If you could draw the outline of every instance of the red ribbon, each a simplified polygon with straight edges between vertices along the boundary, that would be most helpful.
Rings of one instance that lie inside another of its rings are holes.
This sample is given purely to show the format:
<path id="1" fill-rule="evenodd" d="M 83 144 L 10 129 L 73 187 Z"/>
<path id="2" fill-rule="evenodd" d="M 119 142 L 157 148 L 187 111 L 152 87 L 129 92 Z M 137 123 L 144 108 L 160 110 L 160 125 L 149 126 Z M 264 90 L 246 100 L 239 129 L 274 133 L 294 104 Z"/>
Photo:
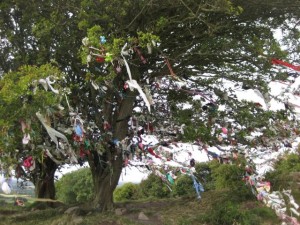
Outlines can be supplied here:
<path id="1" fill-rule="evenodd" d="M 157 158 L 162 158 L 160 156 L 156 154 L 152 148 L 148 148 L 148 151 L 149 153 Z"/>
<path id="2" fill-rule="evenodd" d="M 165 58 L 165 61 L 170 72 L 170 75 L 176 78 L 176 74 L 175 74 L 169 61 L 168 58 Z"/>
<path id="3" fill-rule="evenodd" d="M 30 168 L 33 164 L 33 157 L 31 156 L 27 157 L 23 162 L 23 166 L 27 168 Z"/>
<path id="4" fill-rule="evenodd" d="M 300 66 L 296 66 L 291 64 L 278 59 L 272 59 L 271 62 L 272 64 L 276 64 L 285 66 L 297 71 L 300 71 Z"/>

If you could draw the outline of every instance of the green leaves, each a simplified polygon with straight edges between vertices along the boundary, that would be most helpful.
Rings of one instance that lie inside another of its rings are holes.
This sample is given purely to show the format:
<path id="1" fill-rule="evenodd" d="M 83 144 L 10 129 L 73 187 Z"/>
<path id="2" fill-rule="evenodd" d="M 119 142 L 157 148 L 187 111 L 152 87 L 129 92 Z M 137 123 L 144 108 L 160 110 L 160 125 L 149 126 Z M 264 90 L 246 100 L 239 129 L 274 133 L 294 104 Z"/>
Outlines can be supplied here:
<path id="1" fill-rule="evenodd" d="M 35 116 L 36 112 L 40 111 L 44 112 L 49 111 L 52 107 L 56 107 L 60 102 L 60 97 L 51 91 L 48 86 L 48 91 L 46 91 L 40 81 L 46 82 L 46 77 L 51 77 L 51 82 L 55 81 L 56 83 L 52 84 L 53 88 L 57 88 L 62 89 L 56 85 L 62 77 L 62 73 L 57 68 L 47 64 L 40 67 L 32 66 L 23 66 L 18 71 L 9 73 L 4 75 L 3 79 L 0 80 L 0 99 L 1 103 L 0 112 L 0 148 L 3 152 L 5 156 L 11 154 L 11 156 L 14 160 L 18 160 L 19 150 L 24 149 L 21 146 L 22 141 L 21 120 L 30 123 L 31 129 L 25 131 L 30 134 L 33 142 L 38 141 L 34 144 L 40 144 L 39 139 L 39 126 L 40 124 Z M 2 158 L 1 162 L 9 165 L 13 161 Z"/>
<path id="2" fill-rule="evenodd" d="M 65 203 L 69 204 L 86 202 L 91 200 L 93 196 L 93 183 L 91 173 L 89 169 L 88 168 L 84 168 L 70 173 L 63 176 L 60 180 L 56 182 L 57 196 L 56 196 L 58 200 L 62 201 Z"/>

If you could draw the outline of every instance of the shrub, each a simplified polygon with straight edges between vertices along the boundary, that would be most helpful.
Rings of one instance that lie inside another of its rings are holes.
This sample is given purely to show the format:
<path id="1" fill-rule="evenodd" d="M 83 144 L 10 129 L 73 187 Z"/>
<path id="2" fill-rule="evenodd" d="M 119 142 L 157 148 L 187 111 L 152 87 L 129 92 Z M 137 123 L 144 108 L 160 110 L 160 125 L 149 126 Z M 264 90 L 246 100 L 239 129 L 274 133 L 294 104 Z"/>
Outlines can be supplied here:
<path id="1" fill-rule="evenodd" d="M 205 191 L 211 190 L 215 188 L 214 186 L 214 182 L 212 177 L 211 172 L 210 164 L 208 163 L 196 163 L 195 168 L 196 169 L 196 173 L 195 175 L 204 187 Z"/>
<path id="2" fill-rule="evenodd" d="M 266 173 L 266 180 L 270 181 L 274 190 L 279 190 L 284 188 L 286 189 L 290 189 L 294 187 L 295 186 L 294 181 L 297 181 L 297 175 L 298 173 L 298 178 L 299 180 L 300 164 L 300 159 L 299 155 L 295 154 L 289 154 L 285 159 L 279 160 L 278 160 L 274 166 L 274 170 L 270 172 Z"/>
<path id="3" fill-rule="evenodd" d="M 169 188 L 165 182 L 160 179 L 162 178 L 160 178 L 154 174 L 150 174 L 147 179 L 143 180 L 140 184 L 140 190 L 141 198 L 167 198 L 171 196 L 171 192 Z"/>
<path id="4" fill-rule="evenodd" d="M 61 179 L 56 182 L 56 195 L 57 199 L 65 203 L 69 204 L 83 202 L 90 200 L 93 196 L 93 186 L 92 177 L 89 169 L 88 168 L 84 168 L 64 175 Z"/>
<path id="5" fill-rule="evenodd" d="M 175 184 L 173 189 L 174 193 L 173 192 L 174 196 L 189 196 L 196 195 L 196 192 L 193 185 L 193 181 L 191 177 L 187 175 L 183 175 L 183 176 L 178 177 Z"/>
<path id="6" fill-rule="evenodd" d="M 250 199 L 254 197 L 249 187 L 245 185 L 244 181 L 242 180 L 244 173 L 244 169 L 234 164 L 233 165 L 227 164 L 211 163 L 210 166 L 211 170 L 211 174 L 216 190 L 228 189 L 231 192 L 232 198 L 238 201 Z"/>
<path id="7" fill-rule="evenodd" d="M 291 189 L 296 202 L 300 202 L 300 184 L 299 186 L 300 178 L 300 158 L 298 154 L 291 154 L 280 160 L 278 160 L 274 166 L 274 170 L 270 172 L 266 173 L 265 179 L 271 182 L 271 186 L 273 191 L 275 191 L 285 189 Z"/>
<path id="8" fill-rule="evenodd" d="M 126 183 L 121 186 L 116 188 L 116 189 L 114 192 L 114 200 L 117 201 L 135 200 L 139 199 L 139 185 L 137 184 L 130 183 Z"/>

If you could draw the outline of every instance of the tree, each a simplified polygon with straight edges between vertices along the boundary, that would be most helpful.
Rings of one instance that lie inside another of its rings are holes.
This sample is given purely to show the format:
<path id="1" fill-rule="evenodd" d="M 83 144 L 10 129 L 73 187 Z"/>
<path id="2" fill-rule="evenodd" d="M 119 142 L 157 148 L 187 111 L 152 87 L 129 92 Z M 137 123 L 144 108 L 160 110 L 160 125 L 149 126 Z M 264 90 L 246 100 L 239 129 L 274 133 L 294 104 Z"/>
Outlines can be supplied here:
<path id="1" fill-rule="evenodd" d="M 68 113 L 61 116 L 61 124 L 67 127 L 73 127 L 73 134 L 78 139 L 66 135 L 72 146 L 73 152 L 81 153 L 80 159 L 88 160 L 92 174 L 95 191 L 94 205 L 102 211 L 113 208 L 113 191 L 117 185 L 123 164 L 123 150 L 119 143 L 142 133 L 132 123 L 137 120 L 140 125 L 149 127 L 150 121 L 156 128 L 156 134 L 162 134 L 165 139 L 201 140 L 207 144 L 219 143 L 220 126 L 230 128 L 232 124 L 240 128 L 235 141 L 248 143 L 245 137 L 255 128 L 270 127 L 269 121 L 260 118 L 278 117 L 283 115 L 262 110 L 258 103 L 239 102 L 232 88 L 226 89 L 224 82 L 231 83 L 240 89 L 253 88 L 269 101 L 267 84 L 272 75 L 270 59 L 288 57 L 274 37 L 271 29 L 283 26 L 299 16 L 294 6 L 300 3 L 294 1 L 262 2 L 258 1 L 251 2 L 222 0 L 206 1 L 178 0 L 152 1 L 90 1 L 86 0 L 62 2 L 57 0 L 23 5 L 21 1 L 1 3 L 1 33 L 5 44 L 3 51 L 8 57 L 3 60 L 1 66 L 5 73 L 25 64 L 41 65 L 52 60 L 66 75 L 61 85 L 70 88 L 69 101 L 70 109 L 64 101 L 65 109 L 72 114 L 74 124 L 70 124 Z M 149 89 L 154 103 L 149 107 L 152 98 L 141 98 Z M 1 110 L 11 113 L 10 105 L 6 101 Z M 193 108 L 188 110 L 182 108 L 182 104 L 189 102 Z M 79 64 L 78 50 L 84 63 L 89 63 L 84 66 Z M 65 160 L 58 153 L 52 160 Z M 192 101 L 194 95 L 202 96 L 200 101 Z M 139 92 L 132 87 L 142 87 L 143 92 Z M 3 99 L 7 90 L 1 87 Z M 7 74 L 3 82 L 10 79 L 11 74 Z M 34 116 L 37 111 L 30 111 L 29 117 Z M 43 138 L 49 139 L 49 135 L 44 131 Z M 222 111 L 218 109 L 221 104 L 226 110 Z M 184 123 L 186 132 L 180 132 Z M 8 149 L 5 145 L 1 145 L 3 151 Z M 143 131 L 150 132 L 150 128 Z M 171 129 L 166 131 L 165 126 Z M 286 112 L 283 116 L 287 118 Z"/>
<path id="2" fill-rule="evenodd" d="M 51 160 L 54 149 L 58 150 L 57 146 L 53 147 L 52 143 L 59 144 L 53 142 L 54 137 L 48 134 L 52 131 L 45 127 L 58 126 L 60 120 L 63 116 L 60 101 L 63 95 L 59 96 L 53 84 L 56 78 L 59 79 L 62 75 L 58 69 L 50 65 L 45 65 L 40 67 L 28 66 L 24 66 L 17 71 L 9 73 L 0 80 L 1 92 L 0 91 L 1 107 L 1 137 L 0 147 L 2 154 L 3 169 L 7 171 L 12 164 L 14 164 L 17 178 L 26 175 L 24 168 L 29 172 L 26 176 L 35 184 L 36 196 L 42 198 L 49 198 L 53 199 L 55 197 L 54 180 L 54 174 L 58 166 L 59 162 Z M 42 119 L 40 112 L 47 116 Z M 49 90 L 50 88 L 54 91 L 46 91 L 45 89 Z M 64 143 L 65 147 L 68 147 L 67 143 Z M 60 151 L 55 154 L 62 154 Z M 69 155 L 71 160 L 72 155 Z"/>

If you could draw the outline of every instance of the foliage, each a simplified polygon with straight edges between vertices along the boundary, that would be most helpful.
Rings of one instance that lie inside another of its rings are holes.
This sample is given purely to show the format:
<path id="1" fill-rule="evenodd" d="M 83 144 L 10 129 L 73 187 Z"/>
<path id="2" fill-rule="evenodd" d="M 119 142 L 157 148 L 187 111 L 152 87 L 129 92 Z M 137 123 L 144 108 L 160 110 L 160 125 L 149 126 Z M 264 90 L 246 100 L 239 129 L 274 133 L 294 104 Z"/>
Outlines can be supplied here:
<path id="1" fill-rule="evenodd" d="M 283 159 L 277 161 L 274 167 L 274 171 L 270 171 L 265 175 L 266 179 L 270 181 L 272 186 L 272 189 L 275 190 L 289 189 L 293 189 L 294 191 L 299 190 L 296 183 L 300 176 L 300 159 L 299 154 L 288 154 L 290 155 L 286 155 Z"/>
<path id="2" fill-rule="evenodd" d="M 51 81 L 57 83 L 52 85 L 55 90 L 59 82 L 63 79 L 63 75 L 57 67 L 49 64 L 44 65 L 39 67 L 35 66 L 24 66 L 15 71 L 9 73 L 0 80 L 0 100 L 1 104 L 0 109 L 0 132 L 1 136 L 0 141 L 0 149 L 6 153 L 2 155 L 1 161 L 4 170 L 8 169 L 12 164 L 16 164 L 25 157 L 29 155 L 35 156 L 38 161 L 43 161 L 43 152 L 36 147 L 43 144 L 43 132 L 41 132 L 41 125 L 36 116 L 37 112 L 47 113 L 50 116 L 57 108 L 61 102 L 61 97 L 50 91 L 46 91 L 43 86 L 39 84 L 39 80 L 51 77 Z M 22 139 L 23 135 L 21 127 L 21 123 L 22 121 L 30 125 L 30 129 L 26 128 L 23 132 L 30 135 L 31 139 L 35 141 L 36 146 L 31 146 L 26 150 L 22 144 Z"/>
<path id="3" fill-rule="evenodd" d="M 114 200 L 117 201 L 135 200 L 137 200 L 139 197 L 139 185 L 137 184 L 130 183 L 126 183 L 121 186 L 116 188 L 116 189 L 114 192 Z"/>
<path id="4" fill-rule="evenodd" d="M 196 163 L 195 167 L 196 171 L 196 176 L 203 186 L 206 191 L 211 190 L 213 190 L 215 187 L 214 181 L 212 177 L 212 173 L 210 165 L 210 163 L 206 163 L 208 162 L 204 163 Z"/>
<path id="5" fill-rule="evenodd" d="M 157 176 L 153 174 L 150 174 L 147 179 L 141 181 L 140 185 L 141 196 L 145 198 L 165 198 L 170 197 L 171 193 L 169 189 L 165 183 Z"/>
<path id="6" fill-rule="evenodd" d="M 177 178 L 174 186 L 173 187 L 173 195 L 176 196 L 196 196 L 195 194 L 195 190 L 193 184 L 192 178 L 190 176 L 186 175 L 183 175 L 178 178 Z"/>
<path id="7" fill-rule="evenodd" d="M 253 198 L 253 194 L 251 193 L 250 188 L 246 186 L 243 180 L 244 172 L 244 171 L 243 167 L 233 164 L 219 164 L 218 162 L 214 162 L 210 164 L 210 165 L 212 173 L 211 175 L 213 180 L 215 189 L 218 190 L 227 189 L 228 191 L 229 189 L 233 199 L 242 200 L 250 199 Z"/>
<path id="8" fill-rule="evenodd" d="M 89 169 L 88 168 L 84 168 L 64 175 L 61 179 L 56 182 L 57 195 L 57 199 L 65 203 L 69 204 L 76 203 L 80 203 L 90 201 L 93 197 L 93 185 L 91 173 Z"/>
<path id="9" fill-rule="evenodd" d="M 13 85 L 18 79 L 13 75 L 20 67 L 28 65 L 42 65 L 51 62 L 67 75 L 62 86 L 69 89 L 68 95 L 71 112 L 55 114 L 61 118 L 51 120 L 54 129 L 72 128 L 70 113 L 82 116 L 87 133 L 84 137 L 91 143 L 86 150 L 72 139 L 75 130 L 66 136 L 73 145 L 71 150 L 78 155 L 84 151 L 87 153 L 79 159 L 89 161 L 96 190 L 112 181 L 111 187 L 116 187 L 122 167 L 122 153 L 115 144 L 127 137 L 132 138 L 135 132 L 128 124 L 130 117 L 143 117 L 147 110 L 143 98 L 137 97 L 138 92 L 125 88 L 129 78 L 129 66 L 133 78 L 142 88 L 149 87 L 155 103 L 151 107 L 154 123 L 176 128 L 186 123 L 184 140 L 194 140 L 199 138 L 204 142 L 213 144 L 217 141 L 215 132 L 218 127 L 231 121 L 241 127 L 241 131 L 236 131 L 241 139 L 249 134 L 254 127 L 270 126 L 268 115 L 252 103 L 240 102 L 232 89 L 227 89 L 224 83 L 229 82 L 234 84 L 236 89 L 244 89 L 245 85 L 258 90 L 264 95 L 268 94 L 267 83 L 274 78 L 269 58 L 287 59 L 288 51 L 282 50 L 271 29 L 284 27 L 294 46 L 297 46 L 299 33 L 294 26 L 299 17 L 298 3 L 292 0 L 280 1 L 274 5 L 272 1 L 214 0 L 157 0 L 95 1 L 83 0 L 61 1 L 33 1 L 28 4 L 21 0 L 4 0 L 0 2 L 1 52 L 0 68 L 6 73 L 4 77 L 6 87 L 0 86 L 1 92 L 0 103 L 0 120 L 2 139 L 0 143 L 1 152 L 8 153 L 5 159 L 7 164 L 20 163 L 27 153 L 23 146 L 17 146 L 22 135 L 16 121 L 21 119 L 32 120 L 37 109 L 42 107 L 45 113 L 53 112 L 52 108 L 59 102 L 50 91 L 35 97 L 36 102 L 30 104 L 31 98 L 26 89 L 30 76 L 18 83 L 17 89 Z M 33 147 L 48 145 L 57 150 L 41 126 L 33 123 L 33 139 L 30 152 L 38 162 L 44 164 L 43 152 Z M 99 62 L 93 57 L 89 65 L 85 64 L 91 51 L 90 46 L 106 55 Z M 226 181 L 226 187 L 230 188 L 234 182 L 215 174 L 216 188 L 222 188 L 221 182 Z M 195 99 L 197 108 L 187 110 L 180 107 L 184 102 L 192 104 Z M 155 181 L 152 194 L 159 192 L 161 186 L 167 189 L 164 183 Z M 89 45 L 81 48 L 83 37 L 89 38 Z M 166 139 L 174 138 L 174 134 L 170 135 L 161 132 L 161 138 Z M 6 117 L 17 124 L 13 127 L 5 122 Z M 99 44 L 99 36 L 104 36 L 108 42 Z M 230 171 L 236 176 L 235 170 L 225 167 L 226 177 Z M 126 42 L 126 56 L 121 55 L 121 51 Z M 213 106 L 210 110 L 202 107 L 211 102 Z M 97 192 L 97 194 L 108 196 L 114 191 L 110 189 L 110 193 Z M 218 110 L 221 105 L 226 107 L 225 111 Z M 96 201 L 106 199 L 97 195 Z M 201 96 L 200 100 L 193 98 L 196 94 Z M 156 196 L 167 196 L 164 191 Z M 107 206 L 102 201 L 95 205 Z M 148 51 L 149 43 L 154 51 Z M 184 96 L 173 92 L 185 92 Z M 292 46 L 291 51 L 298 52 Z M 20 101 L 20 95 L 26 98 Z M 286 119 L 287 115 L 280 117 Z M 50 109 L 44 108 L 49 105 Z"/>

